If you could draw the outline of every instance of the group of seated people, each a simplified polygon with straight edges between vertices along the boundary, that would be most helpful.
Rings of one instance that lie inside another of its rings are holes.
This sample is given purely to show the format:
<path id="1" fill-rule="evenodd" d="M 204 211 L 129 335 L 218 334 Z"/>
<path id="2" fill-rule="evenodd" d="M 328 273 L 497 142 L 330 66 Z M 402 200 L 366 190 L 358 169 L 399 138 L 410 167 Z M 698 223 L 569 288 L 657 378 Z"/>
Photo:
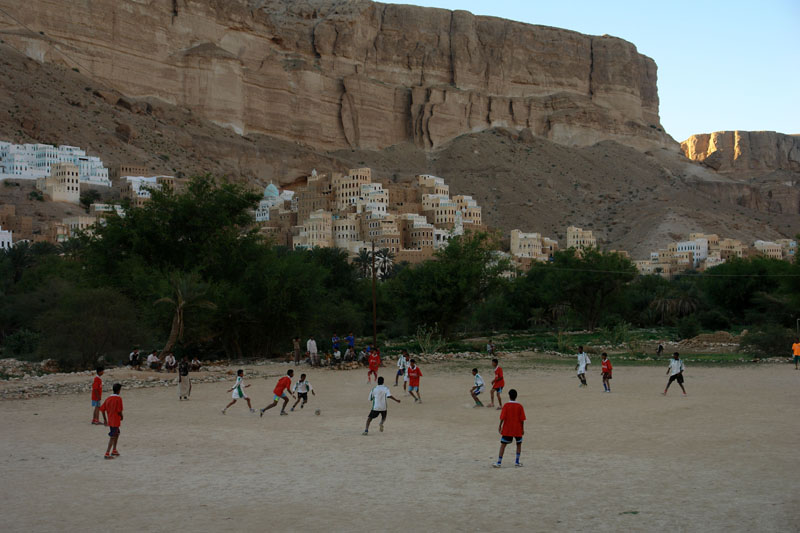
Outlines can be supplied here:
<path id="1" fill-rule="evenodd" d="M 153 370 L 159 371 L 163 368 L 168 372 L 176 372 L 178 365 L 177 361 L 172 352 L 165 352 L 164 359 L 160 359 L 158 350 L 153 350 L 145 359 L 146 368 Z M 137 347 L 129 355 L 129 364 L 132 368 L 141 369 L 142 361 L 142 355 Z M 191 371 L 199 371 L 202 363 L 195 357 L 191 360 L 190 367 Z"/>

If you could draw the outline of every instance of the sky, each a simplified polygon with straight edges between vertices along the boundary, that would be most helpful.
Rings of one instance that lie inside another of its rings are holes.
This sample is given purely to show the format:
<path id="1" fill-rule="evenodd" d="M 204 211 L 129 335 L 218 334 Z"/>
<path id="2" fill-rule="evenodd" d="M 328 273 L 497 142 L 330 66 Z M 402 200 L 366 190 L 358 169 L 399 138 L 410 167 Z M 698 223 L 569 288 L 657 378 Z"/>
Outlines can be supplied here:
<path id="1" fill-rule="evenodd" d="M 558 27 L 593 35 L 609 34 L 632 42 L 640 52 L 654 59 L 658 66 L 658 86 L 661 122 L 667 132 L 680 142 L 693 134 L 727 130 L 768 130 L 800 135 L 800 0 L 701 0 L 639 1 L 621 0 L 444 0 L 383 2 L 398 3 L 469 11 L 477 15 L 494 16 L 534 24 Z"/>

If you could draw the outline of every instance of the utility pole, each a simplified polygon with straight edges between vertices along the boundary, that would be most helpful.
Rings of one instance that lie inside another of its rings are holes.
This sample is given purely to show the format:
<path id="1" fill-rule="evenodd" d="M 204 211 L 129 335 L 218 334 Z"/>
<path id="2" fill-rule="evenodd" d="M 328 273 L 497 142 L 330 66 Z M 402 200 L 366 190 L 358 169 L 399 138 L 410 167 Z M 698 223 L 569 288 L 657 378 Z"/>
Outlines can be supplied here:
<path id="1" fill-rule="evenodd" d="M 373 347 L 377 349 L 377 312 L 376 289 L 376 276 L 375 253 L 375 242 L 373 238 L 372 243 L 372 251 L 371 255 L 372 269 L 372 283 L 373 317 Z"/>

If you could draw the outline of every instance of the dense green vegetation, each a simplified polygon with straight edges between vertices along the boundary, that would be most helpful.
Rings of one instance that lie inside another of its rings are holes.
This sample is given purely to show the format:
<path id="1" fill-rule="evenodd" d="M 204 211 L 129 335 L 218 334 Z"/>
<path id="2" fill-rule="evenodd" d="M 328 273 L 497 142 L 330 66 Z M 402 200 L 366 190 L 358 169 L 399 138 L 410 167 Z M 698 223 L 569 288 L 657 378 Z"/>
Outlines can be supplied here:
<path id="1" fill-rule="evenodd" d="M 128 206 L 125 218 L 113 217 L 94 232 L 55 246 L 46 243 L 20 244 L 0 256 L 0 340 L 4 356 L 53 357 L 66 366 L 86 367 L 99 356 L 118 361 L 134 344 L 147 349 L 173 348 L 178 355 L 185 351 L 205 357 L 264 357 L 289 350 L 291 337 L 315 335 L 324 350 L 332 333 L 366 336 L 372 332 L 372 299 L 369 256 L 358 258 L 351 266 L 344 251 L 333 249 L 294 251 L 270 244 L 253 229 L 251 211 L 259 197 L 238 186 L 202 177 L 194 179 L 184 194 L 154 192 L 152 200 L 140 209 Z M 457 340 L 498 330 L 524 332 L 540 339 L 533 346 L 555 349 L 567 347 L 565 331 L 586 330 L 606 336 L 611 344 L 636 346 L 633 329 L 659 327 L 673 338 L 690 337 L 703 330 L 750 328 L 747 345 L 753 353 L 786 355 L 800 307 L 800 265 L 760 258 L 731 261 L 703 273 L 689 273 L 671 281 L 654 276 L 638 276 L 634 264 L 619 254 L 588 250 L 580 257 L 570 250 L 557 253 L 551 263 L 536 265 L 513 280 L 502 276 L 510 266 L 494 252 L 494 242 L 485 234 L 455 238 L 434 260 L 414 267 L 396 263 L 386 250 L 378 254 L 378 328 L 381 339 L 409 337 L 421 329 L 435 327 L 450 343 L 450 350 L 470 344 Z"/>

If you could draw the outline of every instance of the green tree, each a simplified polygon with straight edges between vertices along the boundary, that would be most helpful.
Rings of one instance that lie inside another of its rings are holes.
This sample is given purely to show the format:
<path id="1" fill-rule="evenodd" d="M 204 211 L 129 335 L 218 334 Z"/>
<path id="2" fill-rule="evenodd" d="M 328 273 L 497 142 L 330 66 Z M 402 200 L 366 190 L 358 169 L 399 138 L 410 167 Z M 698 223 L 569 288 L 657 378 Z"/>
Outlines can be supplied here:
<path id="1" fill-rule="evenodd" d="M 156 300 L 153 304 L 169 304 L 173 310 L 173 319 L 168 339 L 163 349 L 165 351 L 171 351 L 177 342 L 184 343 L 185 319 L 186 313 L 194 309 L 215 309 L 216 305 L 206 298 L 208 287 L 196 273 L 182 273 L 178 272 L 170 276 L 171 295 Z"/>

